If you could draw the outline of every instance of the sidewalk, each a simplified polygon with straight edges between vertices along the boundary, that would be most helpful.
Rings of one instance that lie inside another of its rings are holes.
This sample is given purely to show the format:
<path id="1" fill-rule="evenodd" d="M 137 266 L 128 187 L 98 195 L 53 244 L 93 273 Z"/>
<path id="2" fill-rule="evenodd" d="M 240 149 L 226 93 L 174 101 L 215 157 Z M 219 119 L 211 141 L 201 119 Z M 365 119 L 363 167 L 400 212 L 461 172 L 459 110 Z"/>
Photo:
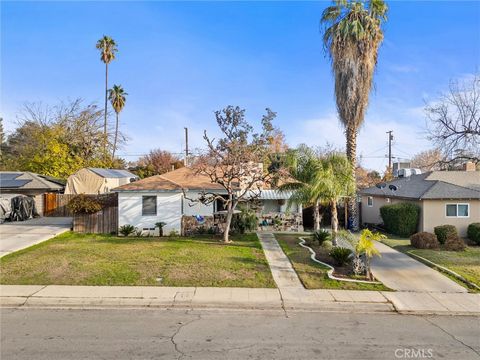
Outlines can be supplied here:
<path id="1" fill-rule="evenodd" d="M 25 285 L 0 285 L 0 306 L 5 307 L 26 307 L 85 308 L 146 308 L 225 309 L 286 311 L 308 311 L 362 313 L 387 313 L 458 315 L 473 315 L 480 316 L 480 294 L 444 293 L 382 292 L 376 291 L 320 290 L 304 290 L 299 292 L 294 289 L 287 289 L 281 294 L 278 289 L 248 288 L 211 288 L 189 287 L 140 287 L 118 286 L 74 286 L 52 285 L 47 286 Z"/>

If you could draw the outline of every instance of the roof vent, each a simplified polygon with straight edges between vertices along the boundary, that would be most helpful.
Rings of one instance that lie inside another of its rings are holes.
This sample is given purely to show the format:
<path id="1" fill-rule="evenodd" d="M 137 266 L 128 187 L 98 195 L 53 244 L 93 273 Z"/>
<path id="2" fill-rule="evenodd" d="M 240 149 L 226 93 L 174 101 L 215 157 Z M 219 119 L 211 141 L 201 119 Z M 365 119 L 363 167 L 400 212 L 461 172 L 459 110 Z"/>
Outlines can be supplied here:
<path id="1" fill-rule="evenodd" d="M 399 188 L 395 185 L 391 184 L 390 186 L 389 184 L 389 189 L 392 191 L 397 191 L 398 189 Z"/>

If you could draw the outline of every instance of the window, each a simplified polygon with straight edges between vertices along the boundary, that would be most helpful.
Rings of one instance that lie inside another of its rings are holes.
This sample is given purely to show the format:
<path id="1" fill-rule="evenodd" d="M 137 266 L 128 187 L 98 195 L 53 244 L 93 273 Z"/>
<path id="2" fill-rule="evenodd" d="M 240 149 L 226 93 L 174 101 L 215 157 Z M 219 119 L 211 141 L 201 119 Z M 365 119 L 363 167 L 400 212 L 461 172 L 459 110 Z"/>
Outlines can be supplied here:
<path id="1" fill-rule="evenodd" d="M 369 196 L 367 199 L 367 206 L 369 207 L 373 207 L 373 197 Z"/>
<path id="2" fill-rule="evenodd" d="M 469 217 L 469 204 L 446 204 L 446 217 Z"/>
<path id="3" fill-rule="evenodd" d="M 155 196 L 142 196 L 142 216 L 156 216 L 157 214 L 157 197 Z"/>

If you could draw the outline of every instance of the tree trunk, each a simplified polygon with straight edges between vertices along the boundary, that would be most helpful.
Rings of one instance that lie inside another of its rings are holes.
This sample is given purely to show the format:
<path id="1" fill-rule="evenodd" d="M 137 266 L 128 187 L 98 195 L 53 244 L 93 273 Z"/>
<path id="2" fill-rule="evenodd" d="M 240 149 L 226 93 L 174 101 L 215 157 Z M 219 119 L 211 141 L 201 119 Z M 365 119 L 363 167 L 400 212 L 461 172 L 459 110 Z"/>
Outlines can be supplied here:
<path id="1" fill-rule="evenodd" d="M 331 219 L 332 239 L 332 244 L 333 246 L 337 246 L 338 221 L 337 202 L 336 199 L 331 201 Z"/>
<path id="2" fill-rule="evenodd" d="M 347 157 L 351 165 L 352 169 L 352 174 L 354 183 L 356 184 L 356 171 L 357 163 L 356 154 L 357 140 L 358 130 L 354 127 L 347 127 L 346 132 L 346 151 Z M 348 223 L 345 227 L 350 229 L 354 231 L 358 231 L 359 229 L 358 209 L 357 207 L 356 194 L 348 199 Z"/>
<path id="3" fill-rule="evenodd" d="M 104 141 L 103 147 L 104 155 L 104 159 L 107 160 L 107 115 L 108 95 L 108 63 L 106 63 L 105 82 L 105 98 L 104 119 L 104 130 L 103 143 Z"/>
<path id="4" fill-rule="evenodd" d="M 321 218 L 319 210 L 319 202 L 317 201 L 314 206 L 313 212 L 314 222 L 314 229 L 315 231 L 320 230 Z"/>
<path id="5" fill-rule="evenodd" d="M 224 232 L 223 235 L 223 241 L 224 243 L 228 243 L 231 242 L 229 238 L 229 232 L 233 215 L 234 208 L 231 201 L 230 203 L 229 201 L 227 208 L 227 214 Z"/>
<path id="6" fill-rule="evenodd" d="M 112 153 L 112 164 L 113 162 L 115 157 L 115 153 L 117 144 L 118 133 L 119 119 L 119 115 L 120 114 L 116 113 L 116 123 L 115 132 L 113 148 Z"/>
<path id="7" fill-rule="evenodd" d="M 370 258 L 366 255 L 365 254 L 366 267 L 366 271 L 367 279 L 369 280 L 373 280 L 373 279 L 370 269 Z"/>

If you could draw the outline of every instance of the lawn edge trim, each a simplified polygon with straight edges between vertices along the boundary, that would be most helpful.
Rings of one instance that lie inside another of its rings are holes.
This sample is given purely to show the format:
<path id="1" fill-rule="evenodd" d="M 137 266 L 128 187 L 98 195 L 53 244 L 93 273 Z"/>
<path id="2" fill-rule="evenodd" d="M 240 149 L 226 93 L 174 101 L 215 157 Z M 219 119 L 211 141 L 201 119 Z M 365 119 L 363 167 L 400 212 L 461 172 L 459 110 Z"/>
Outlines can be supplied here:
<path id="1" fill-rule="evenodd" d="M 330 265 L 316 259 L 316 254 L 314 250 L 310 247 L 306 245 L 305 244 L 306 240 L 302 237 L 299 237 L 300 241 L 301 240 L 298 244 L 302 247 L 308 249 L 311 255 L 310 258 L 315 262 L 325 266 L 329 268 L 328 272 L 327 270 L 327 275 L 330 279 L 334 280 L 347 282 L 362 283 L 376 285 L 383 285 L 381 282 L 377 281 L 366 281 L 362 280 L 350 279 L 340 278 L 333 275 L 334 268 Z"/>
<path id="2" fill-rule="evenodd" d="M 428 266 L 432 268 L 437 269 L 441 272 L 444 272 L 454 277 L 463 282 L 469 287 L 480 291 L 480 287 L 474 283 L 469 281 L 459 274 L 447 268 L 437 264 L 423 257 L 413 253 L 414 250 L 410 250 L 405 253 L 414 258 Z"/>

